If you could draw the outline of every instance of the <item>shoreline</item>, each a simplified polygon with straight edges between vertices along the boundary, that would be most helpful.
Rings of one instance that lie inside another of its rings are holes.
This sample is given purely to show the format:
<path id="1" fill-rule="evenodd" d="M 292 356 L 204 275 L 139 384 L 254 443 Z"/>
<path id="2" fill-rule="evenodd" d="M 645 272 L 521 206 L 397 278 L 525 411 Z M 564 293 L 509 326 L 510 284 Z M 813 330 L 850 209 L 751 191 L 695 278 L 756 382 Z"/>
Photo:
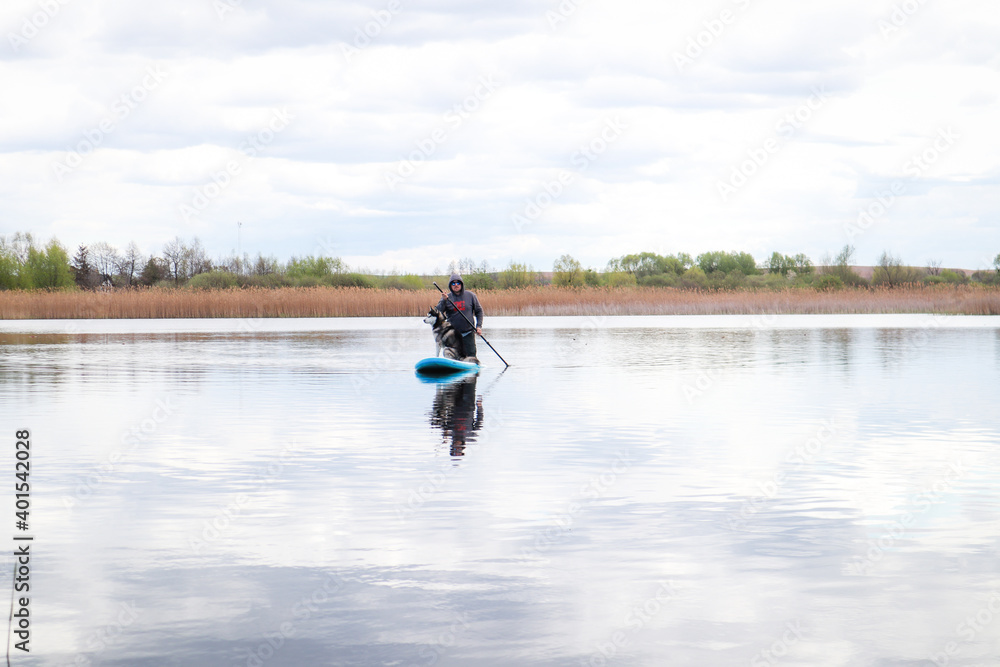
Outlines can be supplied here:
<path id="1" fill-rule="evenodd" d="M 491 337 L 514 331 L 577 331 L 582 332 L 644 330 L 705 331 L 744 331 L 771 332 L 808 330 L 849 331 L 877 330 L 914 331 L 1000 330 L 1000 316 L 901 314 L 785 315 L 694 315 L 672 316 L 500 316 L 487 318 L 483 331 Z M 272 318 L 250 319 L 200 318 L 173 319 L 0 320 L 0 345 L 13 343 L 68 342 L 80 335 L 85 340 L 95 336 L 107 341 L 126 342 L 150 336 L 218 336 L 253 337 L 294 334 L 402 332 L 406 331 L 429 337 L 429 327 L 418 317 L 377 317 L 373 318 Z"/>
<path id="2" fill-rule="evenodd" d="M 916 285 L 891 288 L 846 288 L 827 292 L 808 288 L 787 288 L 779 290 L 700 290 L 663 287 L 589 288 L 536 287 L 506 290 L 476 290 L 487 316 L 726 315 L 833 314 L 899 314 L 1000 315 L 1000 288 L 977 285 L 931 286 Z M 65 292 L 0 292 L 0 320 L 93 319 L 396 317 L 423 316 L 438 300 L 438 295 L 428 291 L 322 287 L 206 290 L 170 289 L 125 290 L 102 292 L 69 291 Z"/>

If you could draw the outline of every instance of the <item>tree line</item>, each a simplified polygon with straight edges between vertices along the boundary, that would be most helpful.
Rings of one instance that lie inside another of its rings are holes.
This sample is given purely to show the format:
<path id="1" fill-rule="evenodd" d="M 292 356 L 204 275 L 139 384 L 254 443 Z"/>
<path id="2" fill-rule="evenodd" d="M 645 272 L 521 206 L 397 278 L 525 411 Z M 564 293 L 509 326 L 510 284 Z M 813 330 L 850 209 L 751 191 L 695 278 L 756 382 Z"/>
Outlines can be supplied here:
<path id="1" fill-rule="evenodd" d="M 609 261 L 603 274 L 584 267 L 568 254 L 561 257 L 554 264 L 553 284 L 569 286 L 649 286 L 706 289 L 727 289 L 805 287 L 836 289 L 847 287 L 883 286 L 890 287 L 906 284 L 966 284 L 972 282 L 1000 285 L 1000 253 L 993 260 L 994 271 L 976 271 L 970 276 L 963 272 L 941 268 L 941 261 L 932 260 L 922 267 L 909 266 L 888 250 L 882 252 L 869 278 L 862 277 L 855 268 L 855 247 L 846 244 L 835 257 L 824 255 L 818 267 L 803 253 L 792 256 L 774 252 L 764 262 L 757 262 L 751 254 L 744 252 L 710 251 L 692 258 L 689 254 L 661 255 L 650 252 L 623 255 Z"/>
<path id="2" fill-rule="evenodd" d="M 286 262 L 258 253 L 257 257 L 231 255 L 212 260 L 197 237 L 187 241 L 178 237 L 165 244 L 159 254 L 145 255 L 133 241 L 122 250 L 103 242 L 79 246 L 72 257 L 56 238 L 41 246 L 30 233 L 18 232 L 10 237 L 0 236 L 0 289 L 113 289 L 157 286 L 202 289 L 238 287 L 347 286 L 417 290 L 431 287 L 432 280 L 446 277 L 391 273 L 376 274 L 353 269 L 338 257 L 314 256 L 293 257 Z M 536 272 L 532 266 L 511 260 L 503 270 L 469 258 L 450 262 L 447 273 L 461 272 L 469 289 L 508 289 L 547 284 L 570 287 L 619 287 L 640 286 L 698 289 L 745 289 L 797 287 L 830 288 L 972 282 L 1000 285 L 1000 254 L 993 260 L 993 271 L 977 271 L 971 275 L 941 268 L 941 261 L 931 261 L 920 267 L 906 265 L 888 250 L 882 253 L 869 280 L 854 270 L 855 249 L 848 244 L 834 257 L 824 256 L 817 267 L 806 254 L 787 255 L 776 252 L 760 263 L 749 252 L 711 251 L 694 256 L 681 252 L 667 256 L 645 251 L 610 259 L 603 271 L 585 267 L 569 254 L 556 259 L 551 274 Z"/>

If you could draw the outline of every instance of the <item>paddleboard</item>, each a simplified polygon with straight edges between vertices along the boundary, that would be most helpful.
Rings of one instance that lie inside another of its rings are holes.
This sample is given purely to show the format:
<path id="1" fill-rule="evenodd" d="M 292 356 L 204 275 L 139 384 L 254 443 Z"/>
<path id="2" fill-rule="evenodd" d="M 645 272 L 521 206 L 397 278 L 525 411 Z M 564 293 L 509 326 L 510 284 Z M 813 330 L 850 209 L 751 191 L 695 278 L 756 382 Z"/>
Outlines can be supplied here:
<path id="1" fill-rule="evenodd" d="M 416 362 L 415 368 L 418 373 L 430 375 L 448 375 L 456 373 L 471 371 L 476 371 L 480 368 L 478 364 L 441 357 L 433 357 L 431 358 L 426 358 Z"/>

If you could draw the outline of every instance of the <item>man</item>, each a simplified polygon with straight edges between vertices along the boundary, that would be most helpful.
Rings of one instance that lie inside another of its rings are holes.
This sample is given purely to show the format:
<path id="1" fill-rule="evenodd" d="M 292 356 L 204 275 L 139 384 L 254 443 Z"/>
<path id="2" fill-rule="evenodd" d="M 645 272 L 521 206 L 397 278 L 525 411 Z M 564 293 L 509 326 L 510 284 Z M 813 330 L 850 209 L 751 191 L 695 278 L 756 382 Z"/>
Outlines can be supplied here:
<path id="1" fill-rule="evenodd" d="M 438 305 L 438 309 L 445 314 L 449 321 L 460 336 L 460 341 L 462 345 L 462 357 L 477 357 L 476 334 L 482 335 L 483 310 L 475 294 L 464 289 L 464 284 L 460 275 L 456 273 L 451 276 L 449 284 L 450 294 L 445 294 Z M 475 327 L 470 324 L 474 315 Z"/>

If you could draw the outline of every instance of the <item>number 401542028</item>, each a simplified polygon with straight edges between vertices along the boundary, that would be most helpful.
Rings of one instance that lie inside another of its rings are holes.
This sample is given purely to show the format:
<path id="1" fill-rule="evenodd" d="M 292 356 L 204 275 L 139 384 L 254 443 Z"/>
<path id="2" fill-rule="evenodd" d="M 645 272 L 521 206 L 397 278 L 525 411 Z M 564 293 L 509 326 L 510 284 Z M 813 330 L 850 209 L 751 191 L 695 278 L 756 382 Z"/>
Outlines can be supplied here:
<path id="1" fill-rule="evenodd" d="M 20 530 L 24 531 L 28 530 L 28 522 L 30 510 L 30 486 L 29 482 L 30 468 L 30 434 L 28 430 L 20 430 L 15 433 L 16 437 L 15 466 L 16 516 L 17 520 L 15 525 Z"/>

